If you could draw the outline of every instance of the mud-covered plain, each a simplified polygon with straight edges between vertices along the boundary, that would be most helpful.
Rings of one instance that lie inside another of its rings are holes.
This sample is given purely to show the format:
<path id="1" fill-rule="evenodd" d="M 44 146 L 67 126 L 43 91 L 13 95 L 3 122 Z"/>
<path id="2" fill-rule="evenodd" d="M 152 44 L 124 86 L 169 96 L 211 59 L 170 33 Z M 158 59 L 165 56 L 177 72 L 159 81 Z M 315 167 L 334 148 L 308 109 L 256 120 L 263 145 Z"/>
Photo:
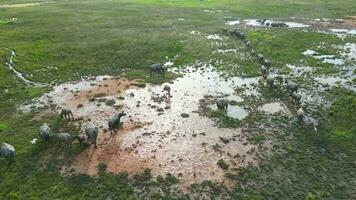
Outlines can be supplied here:
<path id="1" fill-rule="evenodd" d="M 355 199 L 355 191 L 355 108 L 356 26 L 355 9 L 351 5 L 352 1 L 265 1 L 183 1 L 179 2 L 133 1 L 0 1 L 0 78 L 0 141 L 14 145 L 17 153 L 15 162 L 10 165 L 2 158 L 0 165 L 0 199 Z M 49 123 L 54 132 L 68 132 L 72 137 L 84 132 L 85 124 L 90 121 L 99 127 L 97 147 L 87 142 L 83 147 L 74 141 L 69 149 L 59 145 L 54 141 L 46 145 L 38 137 L 38 128 L 44 122 Z M 305 116 L 302 128 L 297 123 L 297 106 L 288 94 L 285 82 L 276 82 L 270 89 L 261 76 L 261 66 L 252 51 L 260 53 L 271 62 L 270 77 L 280 77 L 297 82 L 302 97 Z M 107 128 L 107 119 L 121 111 L 126 112 L 116 133 L 110 134 Z M 166 77 L 149 76 L 147 65 L 162 62 L 167 69 Z M 60 108 L 70 108 L 74 114 L 74 120 L 67 121 L 59 117 Z M 226 98 L 230 102 L 226 112 L 217 110 L 215 100 Z M 245 41 L 232 35 L 227 31 L 237 29 L 245 33 Z M 166 84 L 171 87 L 171 96 L 164 95 L 163 88 Z M 284 27 L 272 27 L 272 23 L 286 23 Z M 266 23 L 259 22 L 266 17 Z"/>

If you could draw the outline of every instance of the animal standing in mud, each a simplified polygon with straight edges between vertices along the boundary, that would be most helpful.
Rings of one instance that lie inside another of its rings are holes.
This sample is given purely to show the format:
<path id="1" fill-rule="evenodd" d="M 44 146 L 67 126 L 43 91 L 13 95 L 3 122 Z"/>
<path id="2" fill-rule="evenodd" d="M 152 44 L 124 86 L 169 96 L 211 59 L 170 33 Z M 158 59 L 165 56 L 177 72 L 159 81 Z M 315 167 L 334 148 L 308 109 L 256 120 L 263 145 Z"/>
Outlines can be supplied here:
<path id="1" fill-rule="evenodd" d="M 70 119 L 74 119 L 74 117 L 72 111 L 70 109 L 66 109 L 64 107 L 61 111 L 61 114 L 60 115 L 62 119 L 63 117 L 67 120 Z"/>
<path id="2" fill-rule="evenodd" d="M 78 140 L 80 146 L 84 146 L 83 145 L 86 140 L 86 136 L 82 133 L 74 137 L 74 140 Z"/>
<path id="3" fill-rule="evenodd" d="M 120 121 L 121 117 L 125 116 L 126 114 L 127 113 L 121 112 L 117 114 L 110 118 L 108 122 L 108 128 L 111 134 L 113 134 L 113 130 L 114 131 L 119 128 Z"/>
<path id="4" fill-rule="evenodd" d="M 224 99 L 220 99 L 216 101 L 217 108 L 220 110 L 227 110 L 228 106 L 228 101 Z"/>
<path id="5" fill-rule="evenodd" d="M 43 142 L 47 143 L 47 141 L 48 143 L 52 135 L 52 132 L 48 124 L 46 123 L 44 123 L 40 126 L 39 131 L 39 135 Z"/>
<path id="6" fill-rule="evenodd" d="M 165 70 L 164 66 L 160 63 L 156 63 L 149 66 L 150 76 L 151 78 L 152 74 L 157 73 L 155 74 L 162 75 L 164 78 L 165 76 Z"/>
<path id="7" fill-rule="evenodd" d="M 85 132 L 88 138 L 91 142 L 92 143 L 94 143 L 94 146 L 97 147 L 97 143 L 96 142 L 98 134 L 98 127 L 95 126 L 92 122 L 88 122 L 85 129 Z"/>
<path id="8" fill-rule="evenodd" d="M 15 150 L 14 146 L 11 145 L 7 143 L 2 143 L 0 147 L 0 157 L 4 157 L 9 163 L 10 164 L 15 161 L 16 150 Z"/>
<path id="9" fill-rule="evenodd" d="M 171 90 L 170 86 L 166 85 L 165 85 L 163 89 L 163 93 L 164 91 L 166 93 L 166 97 L 170 98 L 171 96 Z"/>

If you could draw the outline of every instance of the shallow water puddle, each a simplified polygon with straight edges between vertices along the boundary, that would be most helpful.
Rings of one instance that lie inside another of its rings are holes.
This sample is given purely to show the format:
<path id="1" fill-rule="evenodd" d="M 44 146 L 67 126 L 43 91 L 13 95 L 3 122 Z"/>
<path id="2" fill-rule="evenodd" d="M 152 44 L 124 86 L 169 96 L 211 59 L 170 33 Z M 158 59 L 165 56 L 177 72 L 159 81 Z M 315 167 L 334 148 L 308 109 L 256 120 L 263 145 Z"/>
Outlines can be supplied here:
<path id="1" fill-rule="evenodd" d="M 246 25 L 251 26 L 257 26 L 262 27 L 262 26 L 266 27 L 270 27 L 272 23 L 274 23 L 281 22 L 281 21 L 266 20 L 264 24 L 263 24 L 256 19 L 246 19 L 242 21 L 244 21 Z M 303 28 L 310 27 L 310 25 L 294 22 L 283 22 L 281 23 L 285 23 L 288 27 L 289 28 Z M 267 25 L 268 24 L 270 25 Z"/>
<path id="2" fill-rule="evenodd" d="M 239 20 L 235 20 L 233 21 L 228 21 L 224 24 L 229 25 L 231 26 L 240 24 L 240 21 Z"/>
<path id="3" fill-rule="evenodd" d="M 301 53 L 306 56 L 311 56 L 316 59 L 321 60 L 323 63 L 327 63 L 335 65 L 342 65 L 346 62 L 344 60 L 339 58 L 335 58 L 335 55 L 321 55 L 317 52 L 313 50 L 308 49 Z"/>
<path id="4" fill-rule="evenodd" d="M 244 92 L 253 94 L 255 89 L 247 89 L 252 84 L 257 84 L 258 78 L 243 79 L 238 77 L 226 80 L 210 65 L 201 65 L 200 67 L 188 66 L 183 69 L 174 69 L 183 75 L 170 83 L 165 84 L 171 87 L 171 97 L 165 96 L 162 90 L 164 86 L 158 85 L 149 85 L 145 88 L 130 87 L 132 82 L 125 79 L 119 79 L 109 76 L 102 76 L 55 86 L 52 91 L 37 99 L 32 104 L 20 106 L 21 111 L 30 111 L 34 105 L 38 107 L 47 105 L 51 103 L 58 106 L 72 109 L 76 118 L 82 118 L 82 123 L 89 119 L 99 127 L 98 149 L 91 147 L 82 152 L 71 167 L 78 172 L 94 175 L 97 173 L 96 168 L 100 162 L 105 162 L 108 166 L 107 171 L 116 173 L 126 171 L 130 173 L 142 172 L 146 168 L 152 168 L 153 175 L 163 175 L 170 173 L 181 178 L 183 186 L 188 186 L 193 183 L 209 180 L 221 182 L 225 180 L 224 171 L 216 165 L 218 160 L 223 159 L 232 168 L 244 166 L 248 164 L 256 164 L 254 153 L 249 151 L 255 146 L 247 144 L 241 135 L 241 129 L 218 128 L 212 119 L 199 115 L 199 101 L 207 95 L 218 96 L 226 96 L 227 99 L 239 102 L 244 100 L 236 94 L 235 87 L 247 88 Z M 107 129 L 107 119 L 119 111 L 124 111 L 128 115 L 122 118 L 123 126 L 114 137 L 102 130 Z M 241 107 L 230 105 L 226 115 L 241 119 L 249 114 Z M 106 105 L 107 100 L 114 101 L 114 105 Z M 117 106 L 116 110 L 113 106 Z"/>
<path id="5" fill-rule="evenodd" d="M 287 110 L 285 105 L 279 102 L 272 102 L 274 103 L 269 103 L 265 104 L 259 108 L 259 110 L 265 112 L 269 114 L 273 114 L 282 112 L 286 112 Z"/>
<path id="6" fill-rule="evenodd" d="M 247 117 L 249 113 L 246 110 L 239 106 L 235 105 L 229 105 L 227 111 L 227 116 L 229 116 L 229 117 L 237 119 L 242 120 Z"/>
<path id="7" fill-rule="evenodd" d="M 356 35 L 356 29 L 330 29 L 331 33 L 332 33 L 341 38 L 343 38 L 347 36 L 348 35 Z"/>

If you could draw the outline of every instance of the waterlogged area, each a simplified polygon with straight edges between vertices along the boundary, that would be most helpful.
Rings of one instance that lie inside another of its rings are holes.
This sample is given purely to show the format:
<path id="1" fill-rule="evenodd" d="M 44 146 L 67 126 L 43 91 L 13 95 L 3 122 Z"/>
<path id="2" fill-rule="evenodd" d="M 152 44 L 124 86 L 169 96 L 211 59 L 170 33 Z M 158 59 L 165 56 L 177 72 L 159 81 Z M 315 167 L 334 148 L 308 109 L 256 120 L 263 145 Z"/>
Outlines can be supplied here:
<path id="1" fill-rule="evenodd" d="M 132 86 L 133 81 L 122 78 L 117 78 L 109 76 L 102 76 L 90 78 L 55 86 L 52 91 L 28 104 L 18 107 L 24 112 L 44 108 L 49 104 L 53 104 L 57 113 L 61 107 L 71 109 L 75 114 L 75 118 L 80 119 L 77 125 L 84 125 L 89 119 L 99 127 L 98 148 L 89 148 L 81 153 L 76 159 L 72 166 L 64 166 L 66 170 L 73 169 L 79 173 L 96 174 L 99 162 L 107 163 L 107 170 L 116 173 L 126 171 L 133 173 L 141 172 L 146 168 L 151 168 L 154 175 L 163 175 L 170 173 L 182 179 L 182 185 L 185 186 L 205 180 L 224 182 L 225 171 L 216 164 L 218 160 L 223 159 L 232 169 L 257 163 L 254 153 L 250 151 L 254 146 L 246 142 L 239 128 L 219 128 L 213 120 L 199 113 L 199 101 L 207 96 L 224 97 L 235 102 L 243 102 L 244 98 L 235 93 L 235 87 L 247 87 L 252 84 L 257 84 L 258 78 L 251 78 L 245 79 L 237 77 L 225 80 L 211 65 L 203 64 L 199 64 L 172 70 L 183 75 L 172 82 L 164 84 L 171 87 L 171 97 L 167 97 L 162 90 L 164 86 L 158 85 L 149 85 L 144 88 Z M 122 119 L 123 127 L 112 137 L 107 131 L 107 119 L 119 111 L 123 111 L 128 114 Z M 249 115 L 248 111 L 237 105 L 229 105 L 226 115 L 232 118 L 242 120 Z M 245 96 L 258 95 L 257 89 L 250 88 L 245 90 Z"/>

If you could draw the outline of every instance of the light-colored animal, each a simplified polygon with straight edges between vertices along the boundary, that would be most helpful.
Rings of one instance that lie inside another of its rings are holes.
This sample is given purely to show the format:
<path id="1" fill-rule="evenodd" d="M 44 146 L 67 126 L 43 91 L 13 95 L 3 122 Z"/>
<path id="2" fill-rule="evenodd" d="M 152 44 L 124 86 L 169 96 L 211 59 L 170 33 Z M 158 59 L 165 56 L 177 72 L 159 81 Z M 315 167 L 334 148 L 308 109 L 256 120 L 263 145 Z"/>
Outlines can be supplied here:
<path id="1" fill-rule="evenodd" d="M 39 135 L 43 142 L 49 142 L 51 135 L 52 137 L 52 132 L 48 124 L 47 123 L 44 123 L 40 126 L 39 131 Z"/>
<path id="2" fill-rule="evenodd" d="M 86 135 L 81 133 L 82 134 L 79 134 L 73 138 L 76 140 L 78 140 L 78 141 L 81 147 L 82 145 L 83 147 L 84 142 L 85 144 L 86 139 Z"/>
<path id="3" fill-rule="evenodd" d="M 66 145 L 67 147 L 71 147 L 72 139 L 71 135 L 67 133 L 58 133 L 53 135 L 58 142 L 58 146 L 60 146 L 62 144 Z"/>
<path id="4" fill-rule="evenodd" d="M 170 86 L 166 85 L 165 85 L 163 89 L 163 92 L 166 92 L 168 97 L 171 97 L 171 90 Z"/>
<path id="5" fill-rule="evenodd" d="M 118 129 L 120 122 L 121 117 L 125 116 L 127 114 L 123 112 L 119 112 L 121 113 L 118 113 L 112 117 L 108 120 L 108 128 L 111 134 L 117 129 Z"/>
<path id="6" fill-rule="evenodd" d="M 3 157 L 8 161 L 10 162 L 8 163 L 12 163 L 15 159 L 16 151 L 14 147 L 14 146 L 11 145 L 7 143 L 2 143 L 0 147 L 0 157 Z"/>
<path id="7" fill-rule="evenodd" d="M 261 69 L 261 74 L 264 80 L 265 79 L 266 80 L 269 73 L 268 69 L 264 66 L 262 66 Z"/>
<path id="8" fill-rule="evenodd" d="M 218 99 L 216 102 L 217 108 L 220 110 L 227 110 L 228 106 L 228 101 L 225 99 Z"/>
<path id="9" fill-rule="evenodd" d="M 271 67 L 271 63 L 268 59 L 264 59 L 263 61 L 263 65 L 268 69 Z"/>
<path id="10" fill-rule="evenodd" d="M 97 147 L 96 140 L 97 140 L 98 132 L 98 127 L 97 127 L 91 122 L 89 122 L 86 124 L 85 133 L 88 137 L 89 141 L 90 139 L 93 144 L 94 142 L 94 146 Z"/>
<path id="11" fill-rule="evenodd" d="M 60 116 L 61 116 L 62 119 L 63 117 L 67 120 L 70 119 L 74 119 L 74 117 L 72 111 L 69 109 L 62 108 Z"/>
<path id="12" fill-rule="evenodd" d="M 284 81 L 286 82 L 286 87 L 287 91 L 291 94 L 294 92 L 297 92 L 298 91 L 298 87 L 297 84 L 289 80 Z"/>
<path id="13" fill-rule="evenodd" d="M 164 78 L 165 74 L 165 70 L 164 66 L 160 63 L 157 63 L 153 64 L 149 66 L 150 76 L 151 77 L 153 73 L 157 73 L 158 75 L 162 75 Z"/>
<path id="14" fill-rule="evenodd" d="M 258 54 L 257 55 L 257 59 L 260 64 L 263 64 L 264 63 L 264 59 L 265 59 L 263 55 L 260 53 Z"/>
<path id="15" fill-rule="evenodd" d="M 303 108 L 299 108 L 297 112 L 297 120 L 298 126 L 302 126 L 303 121 L 305 116 L 305 112 Z"/>

